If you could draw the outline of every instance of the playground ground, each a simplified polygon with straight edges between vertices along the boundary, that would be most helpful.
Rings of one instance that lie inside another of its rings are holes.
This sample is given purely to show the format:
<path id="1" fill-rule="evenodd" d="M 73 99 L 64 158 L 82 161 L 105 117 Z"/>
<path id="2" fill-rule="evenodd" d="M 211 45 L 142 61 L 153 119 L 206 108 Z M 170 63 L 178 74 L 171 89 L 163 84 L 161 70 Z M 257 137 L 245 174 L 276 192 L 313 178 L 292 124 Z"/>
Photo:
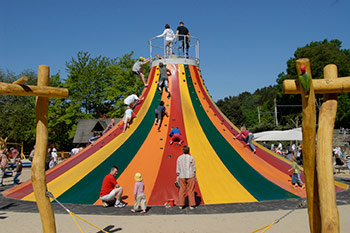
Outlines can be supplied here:
<path id="1" fill-rule="evenodd" d="M 146 215 L 139 214 L 132 214 L 129 210 L 130 206 L 123 209 L 108 208 L 106 209 L 99 206 L 70 205 L 66 205 L 71 211 L 95 225 L 110 232 L 170 232 L 168 233 L 188 232 L 192 233 L 199 232 L 252 232 L 270 224 L 296 207 L 300 200 L 291 200 L 273 201 L 264 203 L 200 206 L 196 209 L 192 211 L 187 209 L 180 211 L 175 207 L 168 209 L 161 207 L 152 207 Z M 1 195 L 0 200 L 0 213 L 1 231 L 6 232 L 25 232 L 32 233 L 42 232 L 40 216 L 34 203 L 24 202 L 5 198 Z M 296 210 L 266 231 L 267 233 L 280 232 L 278 233 L 298 232 L 302 233 L 309 232 L 307 209 L 302 208 Z M 340 224 L 341 232 L 347 232 L 350 227 L 350 193 L 349 190 L 337 195 L 338 207 L 340 218 Z M 81 232 L 70 215 L 65 212 L 60 206 L 54 205 L 57 232 Z M 77 220 L 84 232 L 100 232 L 99 230 L 78 219 Z M 24 181 L 30 178 L 30 168 L 25 168 L 21 177 Z M 336 176 L 337 179 L 346 178 L 350 178 L 350 172 L 346 171 Z M 5 178 L 5 184 L 11 186 L 12 178 Z"/>

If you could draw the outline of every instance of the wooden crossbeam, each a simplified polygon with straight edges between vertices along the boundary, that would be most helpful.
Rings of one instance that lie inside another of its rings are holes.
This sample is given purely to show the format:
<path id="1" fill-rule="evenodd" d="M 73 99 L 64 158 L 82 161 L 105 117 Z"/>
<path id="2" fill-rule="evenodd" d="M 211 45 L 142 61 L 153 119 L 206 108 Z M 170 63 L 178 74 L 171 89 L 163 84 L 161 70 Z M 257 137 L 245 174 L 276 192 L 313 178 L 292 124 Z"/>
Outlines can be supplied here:
<path id="1" fill-rule="evenodd" d="M 49 97 L 60 98 L 67 98 L 68 96 L 68 89 L 64 88 L 58 88 L 47 86 L 39 86 L 29 85 L 13 84 L 0 82 L 0 94 L 7 95 L 29 96 Z"/>
<path id="2" fill-rule="evenodd" d="M 312 80 L 314 91 L 317 94 L 324 94 L 329 93 L 327 94 L 333 93 L 350 92 L 350 77 L 342 77 L 344 78 L 330 79 L 332 80 L 326 79 L 314 79 Z M 284 80 L 283 83 L 283 92 L 286 94 L 301 94 L 300 85 L 298 85 L 296 80 Z"/>

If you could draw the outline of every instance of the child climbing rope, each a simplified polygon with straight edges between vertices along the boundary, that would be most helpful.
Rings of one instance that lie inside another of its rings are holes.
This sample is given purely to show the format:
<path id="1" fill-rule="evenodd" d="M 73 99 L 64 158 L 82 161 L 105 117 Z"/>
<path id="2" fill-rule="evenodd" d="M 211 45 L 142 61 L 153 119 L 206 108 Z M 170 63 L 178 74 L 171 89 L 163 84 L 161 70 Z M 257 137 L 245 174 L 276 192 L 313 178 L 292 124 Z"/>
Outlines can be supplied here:
<path id="1" fill-rule="evenodd" d="M 181 146 L 184 141 L 181 135 L 181 134 L 180 130 L 176 127 L 172 127 L 172 129 L 169 134 L 169 135 L 171 138 L 169 142 L 170 145 L 172 145 L 174 141 L 179 141 L 179 145 Z"/>
<path id="2" fill-rule="evenodd" d="M 254 139 L 254 135 L 250 132 L 243 126 L 241 127 L 241 131 L 237 136 L 233 136 L 233 138 L 234 140 L 240 137 L 240 136 L 244 136 L 242 137 L 244 141 L 245 141 L 247 146 L 250 146 L 251 150 L 252 148 L 253 153 L 256 153 L 256 150 L 254 144 L 252 142 L 253 137 Z"/>
<path id="3" fill-rule="evenodd" d="M 163 120 L 164 115 L 166 115 L 168 118 L 168 114 L 166 108 L 164 106 L 164 101 L 160 101 L 160 102 L 159 106 L 155 109 L 155 120 L 154 124 L 157 125 L 158 125 L 158 130 L 160 130 L 161 124 Z M 159 122 L 159 126 L 158 124 Z"/>
<path id="4" fill-rule="evenodd" d="M 130 127 L 130 123 L 129 123 L 134 115 L 135 118 L 136 116 L 136 115 L 133 111 L 128 105 L 126 108 L 125 114 L 123 119 L 124 121 L 124 127 L 123 132 L 125 132 L 126 128 Z"/>
<path id="5" fill-rule="evenodd" d="M 140 57 L 133 66 L 132 69 L 133 72 L 139 76 L 143 83 L 146 88 L 149 85 L 145 82 L 144 73 L 143 75 L 143 70 L 142 66 L 146 64 L 151 61 L 152 58 L 144 59 L 146 58 Z"/>
<path id="6" fill-rule="evenodd" d="M 168 98 L 171 97 L 171 94 L 168 87 L 168 76 L 172 75 L 171 74 L 170 70 L 165 67 L 164 68 L 164 64 L 160 62 L 159 65 L 160 76 L 158 84 L 158 89 L 160 94 L 162 94 L 162 90 L 164 86 L 167 93 L 168 91 Z"/>

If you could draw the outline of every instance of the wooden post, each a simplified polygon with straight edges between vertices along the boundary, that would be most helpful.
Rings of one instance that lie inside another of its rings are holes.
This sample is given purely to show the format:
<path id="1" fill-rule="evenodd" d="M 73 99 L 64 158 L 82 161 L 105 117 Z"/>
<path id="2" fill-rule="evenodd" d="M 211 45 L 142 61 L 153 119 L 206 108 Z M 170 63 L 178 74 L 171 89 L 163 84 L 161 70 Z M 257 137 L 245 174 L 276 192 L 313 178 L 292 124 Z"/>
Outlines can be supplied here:
<path id="1" fill-rule="evenodd" d="M 304 170 L 306 187 L 308 208 L 309 219 L 310 233 L 316 233 L 321 232 L 321 221 L 319 209 L 319 202 L 318 185 L 316 168 L 315 149 L 316 123 L 316 118 L 315 95 L 312 82 L 311 82 L 310 89 L 308 98 L 305 97 L 305 91 L 301 87 L 302 107 L 302 123 L 303 143 L 302 147 Z M 300 67 L 301 65 L 305 65 L 306 71 L 310 76 L 311 80 L 312 80 L 310 64 L 309 59 L 305 58 L 296 60 L 296 67 L 299 76 L 301 74 Z"/>
<path id="2" fill-rule="evenodd" d="M 48 149 L 48 107 L 49 97 L 36 97 L 36 134 L 35 157 L 34 155 L 31 171 L 31 178 L 36 201 L 40 214 L 44 233 L 55 233 L 56 231 L 55 221 L 54 214 L 50 201 L 49 197 L 46 196 L 47 186 L 46 187 L 45 165 Z M 38 86 L 49 86 L 49 66 L 40 65 L 38 73 Z"/>
<path id="3" fill-rule="evenodd" d="M 317 170 L 319 189 L 321 218 L 322 226 L 322 233 L 339 233 L 340 230 L 339 225 L 339 216 L 336 201 L 335 183 L 333 173 L 332 148 L 334 124 L 337 110 L 337 94 L 325 94 L 323 104 L 322 104 L 319 116 L 319 127 L 317 135 Z M 324 69 L 324 80 L 337 79 L 337 66 L 332 64 L 333 65 L 327 65 Z"/>

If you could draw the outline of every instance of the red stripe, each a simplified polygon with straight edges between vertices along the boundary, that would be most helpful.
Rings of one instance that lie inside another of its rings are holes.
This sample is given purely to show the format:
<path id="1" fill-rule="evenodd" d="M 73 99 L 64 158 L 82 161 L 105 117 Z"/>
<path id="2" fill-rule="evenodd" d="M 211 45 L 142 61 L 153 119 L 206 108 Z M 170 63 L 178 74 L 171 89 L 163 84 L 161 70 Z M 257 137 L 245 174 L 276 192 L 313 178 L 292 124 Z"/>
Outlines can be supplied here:
<path id="1" fill-rule="evenodd" d="M 183 154 L 182 150 L 182 146 L 178 146 L 178 142 L 174 142 L 171 146 L 169 143 L 170 138 L 169 134 L 171 130 L 171 127 L 178 127 L 184 140 L 184 145 L 186 145 L 187 141 L 183 119 L 181 100 L 179 85 L 180 80 L 179 79 L 179 70 L 178 65 L 172 65 L 172 70 L 176 73 L 170 78 L 171 86 L 171 94 L 172 94 L 170 107 L 171 107 L 167 137 L 162 160 L 160 166 L 157 178 L 150 197 L 148 203 L 150 205 L 162 205 L 170 199 L 174 199 L 176 204 L 178 201 L 178 190 L 175 186 L 174 183 L 176 179 L 176 162 L 178 157 Z M 196 185 L 195 192 L 197 193 L 196 198 L 197 199 L 201 197 L 200 191 L 198 185 Z M 202 199 L 200 203 L 203 203 Z"/>

